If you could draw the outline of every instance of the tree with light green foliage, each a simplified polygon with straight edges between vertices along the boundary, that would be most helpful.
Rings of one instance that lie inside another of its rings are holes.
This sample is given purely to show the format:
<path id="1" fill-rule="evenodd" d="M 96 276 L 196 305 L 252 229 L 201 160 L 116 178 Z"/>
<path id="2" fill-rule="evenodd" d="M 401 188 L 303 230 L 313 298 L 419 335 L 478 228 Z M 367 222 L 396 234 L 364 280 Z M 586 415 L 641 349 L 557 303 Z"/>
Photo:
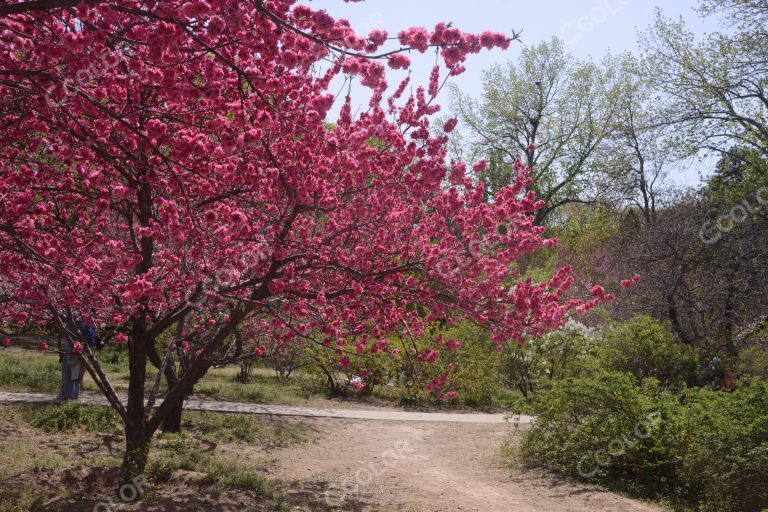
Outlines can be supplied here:
<path id="1" fill-rule="evenodd" d="M 683 21 L 669 19 L 658 13 L 654 24 L 641 38 L 640 42 L 645 54 L 643 73 L 652 80 L 659 94 L 659 123 L 675 126 L 678 148 L 685 154 L 695 154 L 701 151 L 723 152 L 735 145 L 750 147 L 768 155 L 768 97 L 765 92 L 768 85 L 768 5 L 765 1 L 743 0 L 703 0 L 700 10 L 704 16 L 717 15 L 726 25 L 725 29 L 697 39 Z"/>
<path id="2" fill-rule="evenodd" d="M 564 42 L 557 38 L 523 49 L 518 61 L 496 66 L 485 72 L 483 93 L 481 99 L 473 99 L 453 87 L 453 107 L 465 131 L 453 141 L 456 156 L 467 161 L 486 159 L 490 165 L 477 178 L 484 183 L 487 195 L 492 198 L 496 191 L 513 180 L 513 161 L 518 158 L 531 167 L 538 197 L 546 202 L 546 206 L 536 214 L 537 224 L 549 223 L 554 213 L 566 204 L 594 202 L 601 192 L 594 187 L 596 183 L 593 162 L 599 146 L 613 128 L 621 86 L 621 70 L 610 64 L 609 59 L 602 63 L 580 60 L 565 52 Z"/>

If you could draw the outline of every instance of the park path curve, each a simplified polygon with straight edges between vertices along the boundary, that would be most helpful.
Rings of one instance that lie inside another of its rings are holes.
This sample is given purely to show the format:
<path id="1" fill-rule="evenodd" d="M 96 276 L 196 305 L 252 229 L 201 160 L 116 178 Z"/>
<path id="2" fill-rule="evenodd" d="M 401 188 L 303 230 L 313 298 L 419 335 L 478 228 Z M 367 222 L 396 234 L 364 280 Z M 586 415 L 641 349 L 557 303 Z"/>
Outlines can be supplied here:
<path id="1" fill-rule="evenodd" d="M 185 401 L 184 409 L 189 410 L 279 416 L 387 421 L 417 421 L 443 423 L 497 424 L 506 422 L 506 416 L 502 414 L 446 412 L 418 412 L 394 408 L 372 407 L 368 408 L 344 409 L 266 404 L 246 403 L 193 398 Z M 38 393 L 0 392 L 0 403 L 49 403 L 55 401 L 55 395 Z M 76 402 L 88 404 L 109 405 L 105 397 L 93 394 L 84 395 Z M 523 415 L 518 423 L 525 424 L 530 423 L 530 417 Z M 124 404 L 126 397 L 120 397 Z"/>
<path id="2" fill-rule="evenodd" d="M 277 479 L 298 492 L 314 489 L 312 499 L 321 500 L 333 510 L 352 510 L 367 512 L 663 512 L 660 507 L 626 498 L 589 485 L 561 480 L 546 472 L 511 466 L 508 458 L 502 456 L 502 446 L 516 443 L 516 432 L 529 429 L 531 417 L 521 417 L 519 423 L 507 422 L 503 414 L 416 412 L 393 408 L 344 409 L 255 404 L 210 400 L 191 399 L 185 402 L 185 409 L 301 418 L 318 426 L 319 437 L 310 443 L 293 445 L 252 456 L 269 456 L 264 461 Z M 51 403 L 55 397 L 49 394 L 0 392 L 0 403 Z M 106 399 L 95 394 L 83 394 L 79 403 L 106 405 Z"/>

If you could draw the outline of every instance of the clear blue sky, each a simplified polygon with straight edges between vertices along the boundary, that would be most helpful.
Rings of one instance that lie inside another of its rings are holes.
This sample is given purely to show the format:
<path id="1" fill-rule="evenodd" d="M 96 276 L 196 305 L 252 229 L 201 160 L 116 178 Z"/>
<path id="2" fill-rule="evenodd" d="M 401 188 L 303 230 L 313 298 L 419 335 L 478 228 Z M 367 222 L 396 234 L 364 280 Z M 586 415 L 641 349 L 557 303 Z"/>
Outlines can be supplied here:
<path id="1" fill-rule="evenodd" d="M 522 31 L 522 45 L 530 45 L 557 35 L 566 41 L 568 51 L 578 57 L 599 59 L 608 52 L 615 53 L 637 50 L 637 30 L 643 30 L 653 22 L 656 8 L 661 8 L 666 16 L 684 18 L 690 29 L 699 34 L 718 29 L 718 23 L 715 19 L 702 20 L 696 11 L 698 0 L 550 0 L 368 0 L 358 3 L 347 3 L 342 0 L 312 0 L 309 4 L 314 8 L 324 8 L 335 17 L 348 19 L 358 33 L 367 34 L 372 28 L 382 28 L 395 36 L 399 30 L 412 26 L 432 27 L 439 21 L 452 22 L 461 29 L 468 32 L 492 30 L 508 33 L 512 30 Z M 522 46 L 514 43 L 507 52 L 493 51 L 471 56 L 464 74 L 452 80 L 470 95 L 479 96 L 482 86 L 482 71 L 494 64 L 516 59 Z M 425 84 L 435 57 L 431 54 L 421 55 L 412 55 L 414 81 Z M 677 181 L 691 184 L 696 181 L 696 164 L 690 170 L 677 177 Z M 354 97 L 367 96 L 358 86 L 353 93 Z"/>

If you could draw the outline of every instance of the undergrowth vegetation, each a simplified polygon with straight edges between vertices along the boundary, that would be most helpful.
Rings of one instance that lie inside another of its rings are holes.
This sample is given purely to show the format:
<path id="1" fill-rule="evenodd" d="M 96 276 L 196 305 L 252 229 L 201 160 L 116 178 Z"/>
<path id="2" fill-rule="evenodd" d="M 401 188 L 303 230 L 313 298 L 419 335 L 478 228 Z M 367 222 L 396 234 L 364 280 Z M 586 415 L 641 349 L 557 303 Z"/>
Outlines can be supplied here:
<path id="1" fill-rule="evenodd" d="M 584 365 L 579 375 L 553 381 L 517 406 L 518 412 L 526 411 L 537 417 L 531 429 L 523 435 L 520 452 L 528 464 L 546 466 L 570 477 L 599 484 L 634 495 L 666 503 L 677 512 L 761 512 L 768 507 L 768 382 L 758 376 L 744 376 L 732 390 L 696 385 L 697 362 L 695 350 L 676 342 L 663 326 L 647 318 L 641 317 L 612 327 L 591 356 L 584 359 Z"/>

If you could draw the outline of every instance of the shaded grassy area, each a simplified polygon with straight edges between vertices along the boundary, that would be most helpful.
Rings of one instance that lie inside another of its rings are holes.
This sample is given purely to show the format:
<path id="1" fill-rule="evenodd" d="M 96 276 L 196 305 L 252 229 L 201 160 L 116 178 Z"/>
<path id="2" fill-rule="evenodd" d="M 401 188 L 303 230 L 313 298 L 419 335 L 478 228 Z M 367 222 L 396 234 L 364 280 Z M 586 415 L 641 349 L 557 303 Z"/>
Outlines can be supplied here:
<path id="1" fill-rule="evenodd" d="M 0 459 L 0 512 L 27 510 L 91 510 L 98 501 L 112 500 L 116 485 L 116 469 L 120 462 L 123 444 L 116 415 L 105 407 L 74 404 L 59 405 L 0 405 L 0 444 L 4 445 Z M 293 444 L 310 442 L 320 434 L 318 429 L 299 422 L 276 421 L 254 416 L 198 412 L 189 412 L 185 417 L 184 432 L 180 434 L 159 434 L 154 441 L 146 473 L 147 487 L 143 502 L 186 503 L 192 509 L 229 510 L 282 510 L 286 501 L 280 490 L 281 483 L 271 484 L 269 477 L 269 459 L 263 455 L 273 449 Z M 216 506 L 209 509 L 206 499 Z"/>
<path id="2" fill-rule="evenodd" d="M 288 382 L 279 382 L 272 370 L 264 368 L 254 368 L 250 382 L 243 384 L 234 381 L 238 370 L 236 366 L 221 368 L 215 368 L 195 387 L 196 394 L 231 401 L 300 405 L 307 404 L 312 397 L 320 398 L 323 394 L 310 392 L 307 378 L 301 374 L 297 375 Z M 5 391 L 24 392 L 38 392 L 57 393 L 60 376 L 60 364 L 56 355 L 17 347 L 0 350 L 0 389 Z M 113 348 L 108 348 L 99 353 L 98 357 L 116 390 L 124 393 L 128 387 L 128 371 L 125 353 Z M 152 389 L 157 371 L 153 366 L 147 365 L 147 390 Z M 99 391 L 87 374 L 82 385 L 84 391 Z"/>
<path id="3" fill-rule="evenodd" d="M 272 368 L 254 367 L 248 383 L 235 382 L 239 369 L 235 364 L 224 368 L 212 368 L 204 378 L 195 386 L 194 394 L 202 398 L 252 403 L 277 404 L 332 407 L 342 400 L 348 404 L 367 404 L 382 405 L 403 403 L 402 389 L 377 386 L 370 395 L 356 396 L 352 391 L 345 397 L 335 397 L 333 402 L 329 401 L 324 387 L 317 377 L 303 371 L 295 371 L 288 381 L 279 381 Z M 41 392 L 54 393 L 58 391 L 60 371 L 58 359 L 55 354 L 39 352 L 33 349 L 16 346 L 7 349 L 0 349 L 0 390 L 20 392 Z M 407 403 L 412 406 L 425 406 L 432 408 L 498 410 L 507 410 L 518 401 L 520 395 L 518 391 L 499 386 L 491 404 L 480 406 L 464 400 L 464 396 L 445 402 L 437 402 L 421 399 Z M 108 346 L 97 355 L 112 384 L 118 392 L 127 392 L 128 386 L 127 354 L 124 348 Z M 153 386 L 157 370 L 148 363 L 146 387 L 148 392 Z M 86 374 L 83 384 L 83 391 L 99 392 L 95 384 Z M 164 379 L 161 383 L 161 394 L 165 387 Z"/>

